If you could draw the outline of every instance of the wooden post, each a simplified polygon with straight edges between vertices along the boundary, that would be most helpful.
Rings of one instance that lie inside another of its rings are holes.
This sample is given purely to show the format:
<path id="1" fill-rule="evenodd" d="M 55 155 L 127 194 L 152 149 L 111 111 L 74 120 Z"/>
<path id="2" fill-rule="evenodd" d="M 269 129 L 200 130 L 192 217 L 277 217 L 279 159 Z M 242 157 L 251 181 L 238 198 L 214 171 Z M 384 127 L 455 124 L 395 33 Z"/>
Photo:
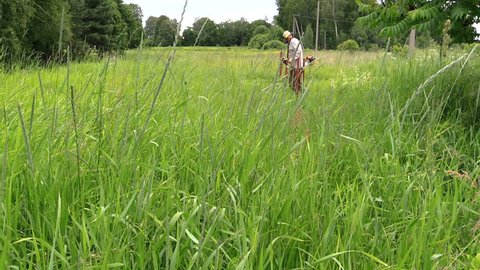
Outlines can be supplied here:
<path id="1" fill-rule="evenodd" d="M 413 57 L 414 55 L 416 39 L 416 30 L 417 29 L 413 28 L 410 33 L 409 38 L 409 57 Z"/>

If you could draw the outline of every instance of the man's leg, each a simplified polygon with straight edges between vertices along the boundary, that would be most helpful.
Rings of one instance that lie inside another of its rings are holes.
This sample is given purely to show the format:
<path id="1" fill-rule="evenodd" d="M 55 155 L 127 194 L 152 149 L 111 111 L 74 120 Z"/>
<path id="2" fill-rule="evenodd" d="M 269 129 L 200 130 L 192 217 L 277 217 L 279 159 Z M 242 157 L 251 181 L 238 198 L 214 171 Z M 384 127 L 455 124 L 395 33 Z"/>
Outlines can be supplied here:
<path id="1" fill-rule="evenodd" d="M 294 90 L 295 93 L 296 91 L 296 72 L 295 74 L 296 70 L 294 69 L 293 69 L 289 71 L 289 84 L 292 90 Z"/>
<path id="2" fill-rule="evenodd" d="M 302 69 L 295 69 L 295 73 L 294 88 L 295 92 L 297 95 L 298 96 L 301 94 L 302 90 L 302 79 L 303 73 Z"/>

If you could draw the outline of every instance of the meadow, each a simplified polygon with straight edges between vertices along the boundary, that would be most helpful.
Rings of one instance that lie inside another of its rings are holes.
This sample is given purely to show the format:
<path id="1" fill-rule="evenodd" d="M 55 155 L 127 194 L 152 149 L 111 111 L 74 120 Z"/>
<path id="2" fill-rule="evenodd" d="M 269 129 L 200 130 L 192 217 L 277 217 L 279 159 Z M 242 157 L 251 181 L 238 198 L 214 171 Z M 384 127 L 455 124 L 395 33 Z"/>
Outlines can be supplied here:
<path id="1" fill-rule="evenodd" d="M 317 62 L 306 70 L 304 96 L 296 98 L 279 71 L 279 51 L 258 51 L 241 48 L 167 48 L 133 50 L 122 57 L 47 67 L 34 66 L 0 73 L 1 130 L 0 135 L 0 268 L 5 269 L 474 269 L 480 266 L 480 133 L 480 48 L 472 47 L 453 50 L 441 58 L 436 50 L 421 50 L 412 58 L 383 52 L 367 53 L 317 52 Z"/>

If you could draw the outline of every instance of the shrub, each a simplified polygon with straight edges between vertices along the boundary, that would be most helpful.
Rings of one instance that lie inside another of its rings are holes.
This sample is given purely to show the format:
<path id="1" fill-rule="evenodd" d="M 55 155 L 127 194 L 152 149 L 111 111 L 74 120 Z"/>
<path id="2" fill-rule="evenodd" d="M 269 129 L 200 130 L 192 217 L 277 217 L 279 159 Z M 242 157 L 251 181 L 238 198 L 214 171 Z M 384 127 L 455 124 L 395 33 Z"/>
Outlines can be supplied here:
<path id="1" fill-rule="evenodd" d="M 350 39 L 348 39 L 337 46 L 337 49 L 340 50 L 348 50 L 349 52 L 358 51 L 360 48 L 359 44 L 354 40 Z"/>
<path id="2" fill-rule="evenodd" d="M 251 48 L 257 49 L 261 49 L 265 43 L 267 43 L 270 39 L 268 34 L 261 34 L 253 37 L 248 44 L 248 47 Z"/>
<path id="3" fill-rule="evenodd" d="M 480 48 L 480 44 L 476 43 L 461 43 L 460 46 L 460 48 L 464 51 L 468 53 L 472 51 L 474 48 L 474 47 L 478 45 L 479 47 L 477 47 L 475 51 L 476 55 L 480 55 Z"/>
<path id="4" fill-rule="evenodd" d="M 269 33 L 269 29 L 264 25 L 259 25 L 261 26 L 256 27 L 253 32 L 253 36 L 267 34 Z"/>
<path id="5" fill-rule="evenodd" d="M 270 38 L 271 40 L 275 40 L 282 41 L 283 39 L 283 35 L 282 37 L 284 30 L 280 27 L 275 25 L 271 27 L 270 30 L 269 35 L 270 33 Z"/>
<path id="6" fill-rule="evenodd" d="M 402 46 L 395 44 L 392 48 L 392 52 L 400 56 L 407 56 L 408 54 L 408 50 L 409 50 L 408 46 Z"/>
<path id="7" fill-rule="evenodd" d="M 366 47 L 368 51 L 376 52 L 377 51 L 380 49 L 378 45 L 374 43 L 368 43 Z"/>
<path id="8" fill-rule="evenodd" d="M 286 44 L 278 40 L 271 40 L 267 42 L 262 46 L 263 51 L 264 50 L 275 49 L 284 49 Z"/>
<path id="9" fill-rule="evenodd" d="M 430 35 L 419 35 L 416 40 L 416 44 L 417 48 L 431 48 L 435 46 L 436 44 L 435 40 L 430 37 Z"/>

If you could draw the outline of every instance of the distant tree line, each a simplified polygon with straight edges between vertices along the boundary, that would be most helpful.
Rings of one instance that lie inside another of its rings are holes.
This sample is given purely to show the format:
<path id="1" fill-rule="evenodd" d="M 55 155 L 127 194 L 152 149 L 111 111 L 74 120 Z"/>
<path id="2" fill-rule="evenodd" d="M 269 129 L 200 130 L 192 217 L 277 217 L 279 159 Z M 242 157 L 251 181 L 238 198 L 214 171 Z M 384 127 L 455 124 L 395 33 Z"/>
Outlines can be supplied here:
<path id="1" fill-rule="evenodd" d="M 352 40 L 358 43 L 361 49 L 375 49 L 385 46 L 388 36 L 394 44 L 404 45 L 410 29 L 417 29 L 417 44 L 423 48 L 433 43 L 458 42 L 472 42 L 477 35 L 472 25 L 480 21 L 480 0 L 407 0 L 403 1 L 389 0 L 320 0 L 319 24 L 317 32 L 317 0 L 276 0 L 278 12 L 272 24 L 263 19 L 250 22 L 243 19 L 218 23 L 206 17 L 198 19 L 180 33 L 177 46 L 246 46 L 257 49 L 280 48 L 285 45 L 282 42 L 282 32 L 287 29 L 300 37 L 307 48 L 315 48 L 315 33 L 319 33 L 318 44 L 319 49 L 335 49 L 343 42 Z M 138 47 L 142 41 L 148 46 L 171 46 L 174 42 L 177 34 L 178 22 L 165 16 L 147 18 L 145 27 L 142 26 L 142 10 L 138 5 L 125 3 L 121 0 L 0 0 L 0 63 L 7 63 L 27 58 L 64 61 L 68 51 L 72 57 L 80 58 L 92 52 L 100 56 L 112 52 L 121 52 L 126 49 Z M 446 34 L 451 35 L 451 39 L 445 39 Z"/>
<path id="2" fill-rule="evenodd" d="M 282 29 L 288 29 L 297 36 L 301 38 L 306 48 L 315 48 L 315 39 L 318 1 L 320 5 L 318 33 L 318 48 L 323 49 L 335 49 L 344 42 L 353 40 L 358 43 L 360 48 L 364 50 L 375 50 L 386 45 L 389 37 L 393 45 L 403 46 L 406 42 L 411 29 L 416 28 L 417 32 L 417 46 L 422 47 L 428 47 L 435 43 L 440 44 L 444 43 L 446 31 L 452 38 L 452 42 L 463 43 L 473 42 L 477 35 L 472 25 L 480 20 L 480 0 L 407 0 L 403 1 L 387 0 L 276 0 L 278 12 L 272 24 L 260 19 L 251 23 L 244 20 L 223 22 L 218 24 L 208 18 L 200 18 L 193 25 L 182 32 L 179 45 L 188 46 L 248 46 L 254 48 L 268 48 L 267 43 L 271 44 L 275 41 L 280 42 Z M 175 36 L 178 22 L 165 16 L 158 17 L 150 17 L 145 28 L 145 32 L 150 46 L 168 46 L 172 44 Z M 445 30 L 447 21 L 452 24 Z M 280 44 L 275 42 L 274 48 Z"/>
<path id="3" fill-rule="evenodd" d="M 317 0 L 275 0 L 279 11 L 272 24 L 264 20 L 257 20 L 250 23 L 244 19 L 217 23 L 208 18 L 197 19 L 193 25 L 186 28 L 182 33 L 179 45 L 184 46 L 248 46 L 252 48 L 277 48 L 282 45 L 282 34 L 284 30 L 289 30 L 302 39 L 305 48 L 315 48 Z M 381 28 L 357 24 L 356 20 L 361 16 L 357 2 L 350 0 L 320 0 L 319 28 L 318 49 L 336 49 L 339 44 L 351 38 L 359 43 L 362 49 L 375 49 L 386 45 L 387 38 L 378 36 Z M 170 46 L 174 40 L 178 23 L 175 19 L 171 19 L 166 16 L 152 17 L 147 19 L 145 28 L 146 44 L 150 46 Z M 400 43 L 405 39 L 407 35 L 400 35 L 394 40 Z"/>
<path id="4" fill-rule="evenodd" d="M 134 4 L 126 4 L 121 0 L 0 0 L 0 62 L 6 63 L 20 59 L 24 57 L 41 59 L 47 61 L 56 58 L 64 58 L 68 47 L 74 56 L 80 56 L 93 49 L 100 54 L 137 47 L 140 43 L 142 36 L 142 12 L 139 6 Z"/>
<path id="5" fill-rule="evenodd" d="M 192 26 L 188 26 L 181 34 L 178 45 L 181 46 L 248 46 L 254 36 L 262 34 L 268 34 L 268 41 L 273 40 L 281 40 L 283 30 L 279 27 L 271 24 L 264 20 L 256 20 L 250 23 L 244 19 L 233 21 L 229 21 L 217 23 L 206 17 L 196 19 Z M 150 17 L 146 20 L 145 31 L 146 45 L 151 46 L 171 46 L 174 42 L 177 31 L 178 23 L 176 19 L 171 19 L 164 15 L 157 17 Z"/>

